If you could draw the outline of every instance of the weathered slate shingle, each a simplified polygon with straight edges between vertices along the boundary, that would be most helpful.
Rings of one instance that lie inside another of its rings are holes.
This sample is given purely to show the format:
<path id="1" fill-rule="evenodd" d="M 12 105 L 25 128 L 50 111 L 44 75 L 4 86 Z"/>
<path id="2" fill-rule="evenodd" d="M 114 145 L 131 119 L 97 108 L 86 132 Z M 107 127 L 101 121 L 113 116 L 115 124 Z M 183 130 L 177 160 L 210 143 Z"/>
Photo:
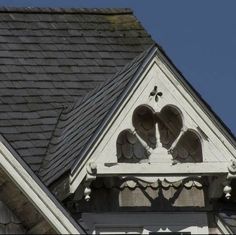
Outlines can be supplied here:
<path id="1" fill-rule="evenodd" d="M 110 113 L 116 109 L 122 95 L 129 89 L 130 84 L 134 82 L 135 77 L 138 72 L 143 69 L 144 63 L 146 60 L 152 58 L 155 52 L 156 47 L 152 47 L 142 53 L 127 65 L 113 77 L 106 81 L 98 88 L 91 92 L 83 99 L 79 102 L 70 110 L 64 110 L 61 115 L 56 129 L 48 149 L 47 155 L 44 160 L 40 172 L 41 179 L 47 184 L 51 183 L 65 172 L 70 170 L 74 164 L 83 159 L 82 155 L 87 146 L 93 143 L 95 133 L 102 130 L 102 124 L 108 120 Z"/>
<path id="2" fill-rule="evenodd" d="M 150 46 L 153 42 L 129 9 L 53 9 L 47 8 L 43 9 L 37 8 L 0 8 L 0 131 L 14 148 L 30 166 L 33 170 L 38 171 L 44 157 L 60 114 L 63 108 L 72 105 L 100 84 L 110 78 L 135 57 Z"/>

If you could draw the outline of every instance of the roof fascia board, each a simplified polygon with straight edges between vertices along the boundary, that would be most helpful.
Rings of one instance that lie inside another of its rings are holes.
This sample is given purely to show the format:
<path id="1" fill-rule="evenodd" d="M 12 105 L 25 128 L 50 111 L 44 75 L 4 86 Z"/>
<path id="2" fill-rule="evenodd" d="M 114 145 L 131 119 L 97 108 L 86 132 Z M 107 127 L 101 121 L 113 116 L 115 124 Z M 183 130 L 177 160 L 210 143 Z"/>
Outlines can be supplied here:
<path id="1" fill-rule="evenodd" d="M 197 103 L 202 109 L 205 113 L 211 120 L 219 130 L 223 132 L 224 135 L 233 146 L 236 146 L 236 142 L 235 139 L 229 132 L 220 122 L 215 116 L 212 112 L 207 106 L 204 102 L 203 99 L 198 96 L 197 92 L 178 70 L 176 68 L 167 56 L 158 48 L 157 53 L 157 54 L 159 58 L 166 66 L 172 73 L 175 77 L 176 76 L 181 84 L 192 97 L 193 98 L 197 101 Z"/>
<path id="2" fill-rule="evenodd" d="M 216 223 L 220 231 L 224 234 L 234 234 L 232 231 L 224 222 L 219 216 L 215 216 Z"/>
<path id="3" fill-rule="evenodd" d="M 206 105 L 202 99 L 198 96 L 196 91 L 194 89 L 180 73 L 169 60 L 162 52 L 163 51 L 159 50 L 157 52 L 158 57 L 160 60 L 172 74 L 173 76 L 177 78 L 180 83 L 185 90 L 192 98 L 203 111 L 205 117 L 202 115 L 197 111 L 198 114 L 206 120 L 207 118 L 211 123 L 212 121 L 213 125 L 217 127 L 220 131 L 222 135 L 228 143 L 228 144 L 234 148 L 234 152 L 231 151 L 224 141 L 221 141 L 224 145 L 231 153 L 233 155 L 236 157 L 236 143 L 234 137 L 231 136 L 229 132 L 217 119 L 213 113 Z M 216 135 L 219 139 L 219 135 L 209 126 L 209 127 Z"/>
<path id="4" fill-rule="evenodd" d="M 61 234 L 84 234 L 85 232 L 74 220 L 66 211 L 61 205 L 49 191 L 36 176 L 31 170 L 23 161 L 19 156 L 10 152 L 8 148 L 10 147 L 2 137 L 0 139 L 0 159 L 1 157 L 0 165 L 5 172 L 13 181 L 25 195 L 36 208 L 40 211 L 43 216 L 55 230 L 57 232 Z"/>
<path id="5" fill-rule="evenodd" d="M 150 51 L 146 57 L 145 61 L 143 63 L 135 74 L 132 80 L 133 81 L 129 83 L 129 85 L 118 101 L 114 106 L 108 117 L 106 118 L 101 127 L 95 134 L 89 145 L 87 145 L 80 158 L 81 159 L 83 160 L 83 163 L 80 162 L 80 160 L 76 163 L 71 171 L 70 178 L 70 193 L 74 193 L 81 181 L 84 177 L 86 172 L 84 171 L 82 174 L 82 178 L 76 180 L 77 176 L 79 176 L 81 168 L 82 168 L 87 160 L 94 150 L 96 146 L 95 147 L 95 142 L 98 143 L 100 142 L 102 138 L 101 133 L 106 133 L 112 123 L 113 123 L 117 116 L 121 111 L 123 106 L 125 105 L 123 101 L 128 99 L 131 95 L 134 92 L 141 81 L 138 83 L 136 83 L 137 81 L 142 75 L 147 73 L 148 71 L 152 66 L 155 61 L 155 58 L 157 50 L 156 44 Z"/>

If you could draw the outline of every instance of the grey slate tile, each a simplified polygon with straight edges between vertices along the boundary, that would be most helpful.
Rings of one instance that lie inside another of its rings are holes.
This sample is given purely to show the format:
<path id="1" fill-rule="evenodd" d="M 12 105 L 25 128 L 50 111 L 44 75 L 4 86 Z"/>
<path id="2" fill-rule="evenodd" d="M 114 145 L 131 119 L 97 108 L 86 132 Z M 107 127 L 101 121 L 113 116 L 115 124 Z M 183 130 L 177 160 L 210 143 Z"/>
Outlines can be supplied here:
<path id="1" fill-rule="evenodd" d="M 137 42 L 134 38 L 142 29 L 131 12 L 124 9 L 116 10 L 78 10 L 55 10 L 39 9 L 35 10 L 23 9 L 8 10 L 0 12 L 0 121 L 0 131 L 17 151 L 24 148 L 28 151 L 21 152 L 21 156 L 34 170 L 38 171 L 46 152 L 51 137 L 62 109 L 71 106 L 96 87 L 114 75 L 119 69 L 125 65 L 153 42 L 151 38 L 143 31 L 141 41 Z M 68 166 L 68 162 L 62 161 L 62 165 Z M 126 35 L 125 39 L 122 34 L 124 31 Z M 42 150 L 39 155 L 38 148 Z M 59 172 L 59 166 L 55 172 Z"/>
<path id="2" fill-rule="evenodd" d="M 43 163 L 39 174 L 46 184 L 49 184 L 55 180 L 55 175 L 58 176 L 63 173 L 70 170 L 70 168 L 74 162 L 79 160 L 84 149 L 88 142 L 91 142 L 93 135 L 112 109 L 114 105 L 118 100 L 122 92 L 124 92 L 127 88 L 128 83 L 131 82 L 135 74 L 141 66 L 150 52 L 150 48 L 149 50 L 136 58 L 120 72 L 109 80 L 105 82 L 97 89 L 88 94 L 86 98 L 76 105 L 71 111 L 61 115 L 58 127 L 60 127 L 59 132 L 54 132 L 54 136 L 49 147 L 47 155 Z"/>

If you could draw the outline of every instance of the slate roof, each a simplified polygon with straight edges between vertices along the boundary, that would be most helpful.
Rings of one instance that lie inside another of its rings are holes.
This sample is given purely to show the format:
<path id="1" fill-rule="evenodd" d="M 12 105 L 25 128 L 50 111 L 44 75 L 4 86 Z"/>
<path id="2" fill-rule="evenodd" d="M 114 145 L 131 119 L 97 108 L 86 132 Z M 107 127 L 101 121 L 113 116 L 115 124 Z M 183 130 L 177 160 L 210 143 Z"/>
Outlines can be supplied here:
<path id="1" fill-rule="evenodd" d="M 101 86 L 90 93 L 70 110 L 65 110 L 60 117 L 56 130 L 50 144 L 48 151 L 41 168 L 40 175 L 44 182 L 44 183 L 49 184 L 64 173 L 72 168 L 79 161 L 83 159 L 83 151 L 96 140 L 94 138 L 98 131 L 102 131 L 104 123 L 108 121 L 110 112 L 111 114 L 115 108 L 117 109 L 118 102 L 121 102 L 121 96 L 127 92 L 133 84 L 137 74 L 142 71 L 148 59 L 148 61 L 154 56 L 156 49 L 154 45 L 138 56 L 113 77 L 109 80 L 103 83 Z"/>
<path id="2" fill-rule="evenodd" d="M 25 161 L 29 164 L 34 171 L 38 172 L 60 115 L 64 108 L 71 106 L 100 84 L 110 78 L 134 58 L 150 46 L 153 41 L 137 20 L 129 9 L 61 9 L 39 8 L 0 8 L 0 132 Z"/>

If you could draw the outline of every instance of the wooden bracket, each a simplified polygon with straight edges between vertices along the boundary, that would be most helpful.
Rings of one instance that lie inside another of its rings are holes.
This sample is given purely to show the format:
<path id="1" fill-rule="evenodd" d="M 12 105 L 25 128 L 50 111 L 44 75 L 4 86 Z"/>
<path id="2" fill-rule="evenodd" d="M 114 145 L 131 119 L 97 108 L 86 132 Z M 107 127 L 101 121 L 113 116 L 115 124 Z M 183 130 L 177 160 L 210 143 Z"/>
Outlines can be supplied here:
<path id="1" fill-rule="evenodd" d="M 231 193 L 232 189 L 231 184 L 232 179 L 235 179 L 236 177 L 236 161 L 232 160 L 230 165 L 228 167 L 228 173 L 226 179 L 223 184 L 224 186 L 223 191 L 225 195 L 226 199 L 230 199 L 231 197 Z"/>
<path id="2" fill-rule="evenodd" d="M 91 189 L 90 186 L 92 182 L 98 177 L 115 177 L 113 176 L 125 177 L 129 176 L 138 177 L 153 178 L 174 177 L 178 178 L 181 177 L 186 178 L 190 177 L 213 176 L 219 177 L 220 176 L 226 179 L 223 183 L 223 191 L 227 199 L 231 198 L 231 193 L 232 189 L 230 185 L 233 178 L 236 178 L 236 162 L 232 161 L 230 166 L 228 162 L 213 162 L 191 163 L 179 163 L 174 165 L 170 163 L 111 163 L 98 163 L 92 162 L 88 163 L 87 168 L 87 173 L 85 181 L 85 188 L 84 192 L 85 200 L 88 201 L 90 200 Z"/>
<path id="3" fill-rule="evenodd" d="M 91 189 L 90 186 L 93 180 L 94 181 L 96 179 L 97 167 L 96 163 L 95 162 L 91 162 L 87 164 L 87 169 L 86 167 L 87 173 L 85 181 L 85 188 L 84 192 L 85 200 L 88 201 L 90 200 Z"/>

